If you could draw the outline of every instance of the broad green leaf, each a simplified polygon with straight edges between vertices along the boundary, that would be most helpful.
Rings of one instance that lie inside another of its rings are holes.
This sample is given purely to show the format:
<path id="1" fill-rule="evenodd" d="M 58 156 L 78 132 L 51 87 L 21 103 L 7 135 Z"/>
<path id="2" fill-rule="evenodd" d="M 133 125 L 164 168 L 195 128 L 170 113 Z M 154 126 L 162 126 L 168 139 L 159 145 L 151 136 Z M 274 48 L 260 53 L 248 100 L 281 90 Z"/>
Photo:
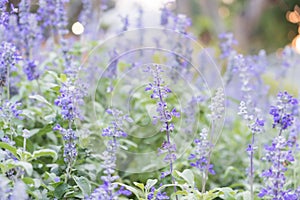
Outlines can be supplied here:
<path id="1" fill-rule="evenodd" d="M 67 81 L 67 77 L 66 74 L 60 74 L 60 79 L 62 82 L 66 82 Z"/>
<path id="2" fill-rule="evenodd" d="M 76 183 L 79 187 L 82 192 L 83 196 L 88 195 L 90 195 L 91 191 L 91 186 L 87 178 L 83 177 L 81 177 L 73 176 L 73 178 Z"/>
<path id="3" fill-rule="evenodd" d="M 6 143 L 2 142 L 0 142 L 0 148 L 1 148 L 5 149 L 9 151 L 17 158 L 19 158 L 19 157 L 17 153 L 17 149 L 14 147 Z"/>
<path id="4" fill-rule="evenodd" d="M 29 96 L 29 98 L 34 99 L 38 101 L 46 104 L 51 108 L 52 108 L 52 104 L 49 103 L 43 96 L 39 95 L 31 95 L 33 96 Z"/>
<path id="5" fill-rule="evenodd" d="M 189 169 L 185 169 L 182 173 L 176 170 L 174 172 L 179 176 L 185 180 L 190 186 L 194 186 L 194 177 L 193 172 Z"/>
<path id="6" fill-rule="evenodd" d="M 66 192 L 68 188 L 68 185 L 65 183 L 63 183 L 59 185 L 55 188 L 54 192 L 54 196 L 59 199 L 62 199 L 63 196 Z"/>
<path id="7" fill-rule="evenodd" d="M 18 136 L 14 138 L 14 140 L 16 144 L 17 147 L 23 147 L 24 141 L 24 137 L 20 136 Z M 32 153 L 34 149 L 33 145 L 31 141 L 32 140 L 27 139 L 26 142 L 26 151 L 30 152 Z"/>
<path id="8" fill-rule="evenodd" d="M 51 124 L 47 124 L 47 125 L 38 131 L 35 135 L 36 135 L 40 136 L 45 134 L 53 130 L 53 125 Z"/>
<path id="9" fill-rule="evenodd" d="M 12 165 L 22 167 L 24 170 L 25 168 L 26 173 L 30 176 L 31 176 L 33 172 L 33 168 L 31 164 L 31 163 L 23 161 L 19 161 L 15 162 L 11 163 L 13 162 L 9 163 L 12 164 Z"/>
<path id="10" fill-rule="evenodd" d="M 22 179 L 23 182 L 28 185 L 34 185 L 34 183 L 35 183 L 33 179 L 29 177 L 26 177 Z"/>
<path id="11" fill-rule="evenodd" d="M 133 182 L 133 184 L 140 188 L 143 192 L 145 188 L 144 189 L 144 184 L 143 183 Z"/>
<path id="12" fill-rule="evenodd" d="M 222 188 L 216 188 L 215 190 L 222 192 L 222 194 L 218 196 L 221 198 L 227 200 L 233 200 L 237 199 L 235 198 L 236 190 L 235 192 L 232 188 L 226 187 Z"/>
<path id="13" fill-rule="evenodd" d="M 56 161 L 58 157 L 57 154 L 54 150 L 48 149 L 41 149 L 43 150 L 34 151 L 33 154 L 32 158 L 35 159 L 39 157 L 49 156 L 53 158 L 53 161 Z"/>
<path id="14" fill-rule="evenodd" d="M 145 187 L 145 188 L 148 192 L 158 181 L 157 179 L 148 179 Z"/>

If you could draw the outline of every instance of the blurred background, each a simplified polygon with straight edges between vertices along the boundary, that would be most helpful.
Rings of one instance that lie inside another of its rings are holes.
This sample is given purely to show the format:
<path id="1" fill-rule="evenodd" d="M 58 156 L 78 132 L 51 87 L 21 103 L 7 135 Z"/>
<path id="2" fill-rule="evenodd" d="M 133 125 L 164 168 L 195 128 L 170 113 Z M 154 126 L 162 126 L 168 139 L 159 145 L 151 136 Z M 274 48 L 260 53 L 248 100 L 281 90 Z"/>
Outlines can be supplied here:
<path id="1" fill-rule="evenodd" d="M 219 34 L 223 32 L 233 32 L 239 43 L 238 47 L 241 52 L 246 53 L 256 53 L 261 49 L 265 49 L 268 53 L 280 51 L 287 45 L 293 46 L 300 52 L 300 0 L 86 0 L 94 2 L 91 11 L 91 17 L 88 21 L 90 25 L 89 29 L 85 30 L 92 32 L 98 30 L 116 30 L 121 28 L 127 22 L 130 28 L 132 24 L 140 23 L 139 26 L 148 27 L 156 26 L 159 22 L 161 9 L 165 6 L 173 12 L 177 14 L 181 13 L 192 19 L 192 25 L 190 29 L 194 36 L 205 45 L 214 45 Z M 84 27 L 77 23 L 82 9 L 84 5 L 81 0 L 70 0 L 68 6 L 69 30 L 79 36 Z M 32 13 L 36 10 L 41 0 L 32 0 Z M 17 6 L 20 0 L 10 0 L 10 2 Z"/>

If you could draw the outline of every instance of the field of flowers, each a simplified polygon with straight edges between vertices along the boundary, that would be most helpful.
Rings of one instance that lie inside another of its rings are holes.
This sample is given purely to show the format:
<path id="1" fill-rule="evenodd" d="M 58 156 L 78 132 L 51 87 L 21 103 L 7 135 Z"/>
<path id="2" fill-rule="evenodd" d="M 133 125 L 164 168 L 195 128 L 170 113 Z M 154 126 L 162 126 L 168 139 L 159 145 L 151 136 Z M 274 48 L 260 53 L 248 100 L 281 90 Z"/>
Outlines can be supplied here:
<path id="1" fill-rule="evenodd" d="M 106 0 L 97 5 L 88 0 L 82 0 L 81 10 L 73 26 L 69 27 L 68 16 L 75 1 L 63 0 L 42 0 L 36 1 L 22 0 L 17 5 L 8 0 L 0 0 L 0 184 L 0 200 L 57 199 L 113 200 L 124 199 L 153 200 L 173 199 L 178 200 L 210 200 L 214 199 L 237 200 L 271 199 L 276 200 L 300 200 L 300 156 L 299 137 L 300 129 L 299 106 L 296 69 L 300 61 L 300 56 L 296 50 L 288 46 L 269 56 L 263 49 L 252 55 L 245 55 L 238 51 L 238 42 L 231 32 L 220 34 L 214 46 L 205 46 L 189 31 L 193 23 L 186 15 L 176 13 L 168 3 L 159 9 L 152 21 L 156 26 L 147 26 L 143 16 L 150 16 L 140 7 L 136 6 L 134 21 L 129 15 L 120 15 L 116 24 L 111 26 L 98 22 L 111 4 Z M 91 11 L 97 9 L 101 12 Z"/>

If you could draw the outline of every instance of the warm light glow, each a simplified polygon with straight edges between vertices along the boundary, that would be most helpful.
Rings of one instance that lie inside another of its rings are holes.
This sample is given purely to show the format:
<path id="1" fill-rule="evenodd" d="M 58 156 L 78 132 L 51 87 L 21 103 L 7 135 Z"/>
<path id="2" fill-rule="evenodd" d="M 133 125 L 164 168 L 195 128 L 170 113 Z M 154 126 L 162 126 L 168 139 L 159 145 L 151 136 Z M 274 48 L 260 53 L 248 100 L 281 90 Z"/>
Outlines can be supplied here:
<path id="1" fill-rule="evenodd" d="M 295 47 L 298 52 L 300 52 L 300 35 L 298 35 L 295 39 Z"/>
<path id="2" fill-rule="evenodd" d="M 298 35 L 293 39 L 292 43 L 292 47 L 299 53 L 300 53 L 300 35 Z"/>
<path id="3" fill-rule="evenodd" d="M 76 35 L 81 35 L 84 31 L 84 26 L 79 22 L 75 22 L 72 26 L 72 32 Z"/>
<path id="4" fill-rule="evenodd" d="M 229 4 L 228 5 L 233 3 L 235 1 L 233 0 L 223 0 L 221 1 L 225 4 Z"/>
<path id="5" fill-rule="evenodd" d="M 224 18 L 228 17 L 230 14 L 230 12 L 228 8 L 223 6 L 219 8 L 218 11 L 219 15 Z"/>
<path id="6" fill-rule="evenodd" d="M 290 21 L 292 23 L 296 23 L 300 22 L 300 17 L 298 13 L 294 11 L 293 12 L 289 12 L 287 13 L 287 17 L 288 21 Z"/>

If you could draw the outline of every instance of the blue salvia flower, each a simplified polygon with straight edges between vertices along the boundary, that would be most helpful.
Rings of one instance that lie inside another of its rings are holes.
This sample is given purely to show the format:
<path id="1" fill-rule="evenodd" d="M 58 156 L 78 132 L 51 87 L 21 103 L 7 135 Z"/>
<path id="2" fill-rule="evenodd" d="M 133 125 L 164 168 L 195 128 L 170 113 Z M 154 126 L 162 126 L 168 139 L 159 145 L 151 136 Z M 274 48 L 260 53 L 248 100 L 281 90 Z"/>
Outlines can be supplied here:
<path id="1" fill-rule="evenodd" d="M 148 200 L 162 200 L 171 199 L 167 196 L 166 192 L 164 192 L 160 191 L 156 192 L 156 196 L 155 193 L 155 187 L 152 187 L 150 190 L 150 191 L 147 197 Z"/>
<path id="2" fill-rule="evenodd" d="M 218 88 L 215 95 L 212 97 L 211 104 L 209 106 L 211 112 L 210 117 L 212 118 L 210 119 L 214 121 L 221 118 L 224 114 L 225 108 L 225 103 L 224 105 L 225 100 L 224 96 L 224 92 L 222 88 Z"/>
<path id="3" fill-rule="evenodd" d="M 113 119 L 111 122 L 111 125 L 103 129 L 102 136 L 111 138 L 110 139 L 107 144 L 106 149 L 103 153 L 102 156 L 103 161 L 102 166 L 104 175 L 100 177 L 103 182 L 103 184 L 96 188 L 89 198 L 89 199 L 94 200 L 117 200 L 120 195 L 130 195 L 131 193 L 123 188 L 117 189 L 117 185 L 113 184 L 115 180 L 119 178 L 115 173 L 116 162 L 117 158 L 116 156 L 119 145 L 117 138 L 126 137 L 127 133 L 123 130 L 124 128 L 124 122 L 126 121 L 131 123 L 132 119 L 127 115 L 125 115 L 120 111 L 116 109 L 108 109 L 107 112 L 108 114 L 112 115 Z"/>
<path id="4" fill-rule="evenodd" d="M 56 25 L 56 17 L 55 12 L 56 4 L 52 1 L 54 0 L 39 0 L 39 9 L 38 7 L 36 18 L 40 25 L 42 31 L 48 30 L 50 28 L 54 28 Z"/>
<path id="5" fill-rule="evenodd" d="M 137 24 L 137 28 L 142 28 L 143 26 L 143 16 L 144 12 L 142 7 L 140 5 L 138 8 L 138 13 Z"/>
<path id="6" fill-rule="evenodd" d="M 6 27 L 8 23 L 9 14 L 10 13 L 6 12 L 6 8 L 8 1 L 9 0 L 0 0 L 0 25 L 4 25 L 2 26 Z"/>
<path id="7" fill-rule="evenodd" d="M 241 101 L 240 103 L 238 115 L 242 116 L 246 122 L 251 134 L 251 141 L 246 150 L 249 156 L 249 167 L 248 171 L 251 197 L 253 200 L 254 196 L 253 182 L 254 180 L 254 153 L 257 148 L 255 145 L 255 136 L 263 131 L 264 121 L 261 116 L 261 110 L 256 107 L 256 102 L 255 96 L 259 96 L 254 93 L 255 87 L 254 83 L 253 79 L 259 75 L 254 74 L 256 73 L 254 67 L 256 62 L 258 62 L 257 57 L 245 57 L 239 54 L 233 56 L 240 81 Z M 262 57 L 261 55 L 258 57 Z"/>
<path id="8" fill-rule="evenodd" d="M 8 72 L 11 71 L 15 70 L 15 66 L 17 62 L 17 61 L 21 59 L 21 57 L 17 55 L 16 47 L 10 43 L 4 42 L 2 42 L 0 48 L 0 87 L 2 87 L 6 85 L 7 84 L 8 74 L 9 76 Z"/>
<path id="9" fill-rule="evenodd" d="M 165 100 L 171 91 L 165 84 L 164 80 L 162 79 L 161 74 L 163 72 L 162 68 L 158 65 L 154 65 L 153 67 L 149 67 L 144 71 L 152 74 L 154 80 L 145 88 L 145 91 L 152 91 L 151 98 L 155 100 L 157 106 L 156 110 L 158 115 L 153 117 L 154 121 L 152 122 L 157 123 L 159 120 L 163 125 L 160 131 L 166 133 L 167 140 L 163 142 L 162 146 L 158 150 L 158 154 L 167 153 L 164 159 L 166 162 L 170 164 L 170 171 L 164 172 L 162 174 L 162 178 L 172 173 L 173 169 L 173 164 L 176 159 L 176 145 L 171 143 L 170 133 L 174 131 L 174 125 L 172 122 L 172 118 L 175 117 L 177 118 L 180 117 L 180 114 L 174 107 L 170 112 L 167 107 L 167 103 Z"/>
<path id="10" fill-rule="evenodd" d="M 72 163 L 76 160 L 77 154 L 76 144 L 75 142 L 77 139 L 77 135 L 76 137 L 75 132 L 74 130 L 69 128 L 70 129 L 65 129 L 58 124 L 53 128 L 53 130 L 58 131 L 62 134 L 65 145 L 64 143 L 64 159 L 65 163 Z"/>
<path id="11" fill-rule="evenodd" d="M 102 0 L 100 6 L 101 11 L 106 11 L 104 10 L 108 9 L 109 0 Z"/>
<path id="12" fill-rule="evenodd" d="M 271 145 L 269 146 L 265 146 L 266 154 L 265 158 L 263 159 L 270 163 L 271 163 L 271 166 L 268 170 L 264 170 L 261 175 L 266 179 L 267 183 L 265 187 L 261 190 L 258 196 L 262 198 L 263 197 L 268 196 L 266 197 L 271 197 L 274 199 L 285 199 L 284 196 L 289 192 L 283 189 L 286 182 L 285 171 L 287 171 L 287 169 L 285 165 L 285 163 L 289 163 L 294 161 L 294 158 L 291 151 L 287 150 L 285 150 L 287 147 L 287 143 L 286 139 L 282 136 L 278 136 L 276 137 L 275 137 Z"/>
<path id="13" fill-rule="evenodd" d="M 235 39 L 233 34 L 231 33 L 223 33 L 219 35 L 220 43 L 221 54 L 220 56 L 222 59 L 227 58 L 233 54 L 235 54 L 235 52 L 233 48 L 234 45 L 237 45 L 237 41 Z"/>
<path id="14" fill-rule="evenodd" d="M 18 32 L 21 34 L 21 38 L 22 38 L 20 46 L 24 51 L 24 59 L 25 57 L 24 63 L 23 70 L 29 80 L 31 81 L 38 78 L 39 76 L 38 72 L 37 71 L 37 67 L 36 62 L 31 60 L 32 55 L 31 54 L 31 50 L 33 47 L 36 41 L 40 38 L 41 34 L 38 32 L 39 28 L 38 28 L 35 15 L 30 13 L 30 6 L 28 1 L 21 1 L 19 8 L 19 22 L 18 26 L 20 31 Z"/>
<path id="15" fill-rule="evenodd" d="M 61 107 L 61 113 L 62 117 L 66 120 L 73 121 L 76 119 L 82 119 L 82 116 L 79 107 L 81 105 L 84 103 L 83 99 L 86 94 L 85 90 L 84 85 L 80 84 L 76 85 L 73 81 L 67 80 L 62 86 L 60 90 L 60 96 L 56 99 L 54 103 L 58 106 Z"/>
<path id="16" fill-rule="evenodd" d="M 125 16 L 120 16 L 121 21 L 123 25 L 122 30 L 123 31 L 127 31 L 129 26 L 129 16 L 127 15 Z"/>
<path id="17" fill-rule="evenodd" d="M 82 23 L 84 25 L 86 25 L 91 17 L 92 11 L 92 1 L 88 0 L 82 0 L 82 10 L 80 14 L 79 19 Z"/>
<path id="18" fill-rule="evenodd" d="M 271 106 L 270 113 L 273 117 L 273 128 L 279 128 L 279 135 L 273 139 L 271 146 L 265 145 L 266 155 L 263 159 L 271 164 L 270 169 L 262 171 L 262 177 L 264 177 L 266 184 L 264 188 L 263 187 L 258 195 L 260 198 L 264 197 L 270 197 L 274 199 L 289 199 L 286 197 L 291 197 L 297 195 L 297 191 L 287 190 L 284 188 L 286 181 L 285 173 L 287 170 L 286 164 L 294 161 L 294 158 L 292 150 L 290 150 L 288 140 L 282 135 L 283 131 L 291 127 L 294 121 L 294 116 L 292 112 L 298 104 L 298 101 L 286 92 L 279 92 L 277 96 L 276 106 Z"/>
<path id="19" fill-rule="evenodd" d="M 69 32 L 68 28 L 67 30 L 68 21 L 65 7 L 65 3 L 69 2 L 69 0 L 56 0 L 55 14 L 56 18 L 55 24 L 58 32 L 59 37 L 62 50 L 62 56 L 64 61 L 65 73 L 68 73 L 70 70 L 73 71 L 72 66 L 71 60 L 71 56 L 69 53 L 69 49 L 67 40 L 65 37 Z"/>
<path id="20" fill-rule="evenodd" d="M 34 15 L 30 13 L 30 6 L 29 1 L 21 1 L 19 5 L 19 25 L 18 23 L 19 30 L 19 34 L 20 32 L 22 38 L 20 46 L 21 45 L 25 50 L 26 59 L 30 57 L 30 49 L 32 48 L 33 44 L 33 42 L 36 38 L 38 34 L 37 31 L 36 24 L 35 26 L 31 23 L 36 19 Z"/>
<path id="21" fill-rule="evenodd" d="M 194 151 L 189 157 L 189 160 L 193 160 L 192 161 L 190 164 L 191 166 L 197 168 L 201 173 L 204 177 L 207 169 L 208 168 L 209 173 L 213 174 L 214 176 L 215 172 L 213 169 L 213 165 L 208 163 L 209 162 L 208 159 L 210 150 L 212 145 L 208 137 L 208 129 L 205 128 L 204 127 L 199 135 L 199 138 L 196 138 L 194 141 L 195 146 Z M 208 167 L 206 166 L 209 165 Z"/>
<path id="22" fill-rule="evenodd" d="M 17 181 L 14 183 L 14 187 L 11 195 L 9 199 L 12 200 L 24 200 L 28 199 L 28 195 L 26 191 L 27 188 L 25 184 L 21 181 Z"/>
<path id="23" fill-rule="evenodd" d="M 119 62 L 118 57 L 119 55 L 117 51 L 115 50 L 117 49 L 113 49 L 110 53 L 109 51 L 109 66 L 108 66 L 106 71 L 105 72 L 105 76 L 109 78 L 116 78 L 117 72 L 117 66 Z"/>
<path id="24" fill-rule="evenodd" d="M 1 116 L 5 119 L 9 121 L 12 121 L 14 118 L 22 120 L 24 118 L 20 115 L 22 114 L 22 110 L 18 109 L 23 105 L 19 102 L 12 102 L 7 100 L 7 101 L 4 102 L 3 105 L 0 106 L 0 110 Z"/>
<path id="25" fill-rule="evenodd" d="M 178 15 L 173 17 L 174 23 L 174 27 L 173 29 L 178 32 L 183 34 L 187 34 L 187 30 L 192 24 L 191 19 L 187 17 L 188 16 L 182 14 L 178 14 Z"/>
<path id="26" fill-rule="evenodd" d="M 26 186 L 23 182 L 18 180 L 14 183 L 14 187 L 10 186 L 10 180 L 5 177 L 1 176 L 0 177 L 0 199 L 3 200 L 26 200 L 28 199 L 28 195 L 26 192 Z"/>
<path id="27" fill-rule="evenodd" d="M 69 33 L 68 29 L 67 28 L 68 23 L 67 18 L 66 10 L 65 7 L 65 3 L 69 2 L 69 0 L 56 0 L 55 14 L 56 18 L 55 24 L 59 35 L 61 37 Z"/>
<path id="28" fill-rule="evenodd" d="M 26 75 L 27 75 L 27 79 L 30 81 L 37 79 L 39 77 L 39 73 L 37 71 L 37 65 L 35 61 L 26 60 L 25 62 L 25 66 L 23 66 L 23 70 Z"/>
<path id="29" fill-rule="evenodd" d="M 280 130 L 281 131 L 286 129 L 292 125 L 293 124 L 294 116 L 293 112 L 295 108 L 295 105 L 297 108 L 298 104 L 298 100 L 297 99 L 292 97 L 291 95 L 286 92 L 279 92 L 277 96 L 277 101 L 275 106 L 271 106 L 270 113 L 273 117 L 273 128 L 278 127 Z"/>
<path id="30" fill-rule="evenodd" d="M 172 13 L 171 12 L 167 7 L 166 4 L 162 7 L 164 8 L 161 8 L 160 23 L 160 25 L 165 26 L 167 26 L 169 22 L 169 19 Z"/>

